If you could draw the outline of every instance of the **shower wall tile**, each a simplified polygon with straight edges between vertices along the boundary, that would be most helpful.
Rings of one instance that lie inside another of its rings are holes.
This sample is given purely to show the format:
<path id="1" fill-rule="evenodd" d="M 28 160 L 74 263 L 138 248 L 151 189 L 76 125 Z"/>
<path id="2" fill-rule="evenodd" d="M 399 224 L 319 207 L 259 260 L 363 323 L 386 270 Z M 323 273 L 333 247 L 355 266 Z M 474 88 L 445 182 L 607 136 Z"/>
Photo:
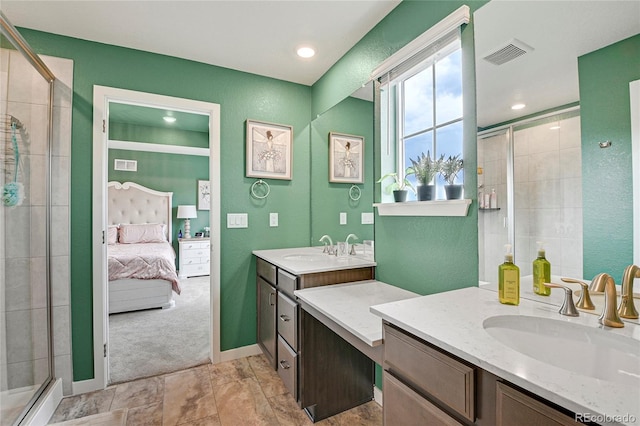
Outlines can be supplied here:
<path id="1" fill-rule="evenodd" d="M 5 252 L 7 258 L 25 258 L 30 256 L 30 238 L 26 231 L 30 229 L 30 208 L 26 206 L 18 206 L 4 209 L 5 217 L 5 228 L 6 232 L 5 239 Z"/>
<path id="2" fill-rule="evenodd" d="M 63 395 L 72 395 L 72 372 L 71 355 L 61 355 L 54 357 L 54 377 L 63 379 Z"/>
<path id="3" fill-rule="evenodd" d="M 29 229 L 30 239 L 30 256 L 46 256 L 46 234 L 47 230 L 46 221 L 46 206 L 33 206 L 30 210 L 31 216 L 30 225 Z"/>
<path id="4" fill-rule="evenodd" d="M 0 49 L 0 100 L 3 105 L 7 99 L 8 78 L 9 64 L 9 51 L 6 49 Z M 4 111 L 1 112 L 4 113 Z"/>
<path id="5" fill-rule="evenodd" d="M 24 58 L 20 52 L 11 50 L 9 53 L 10 57 L 9 61 L 8 94 L 9 101 L 33 104 L 47 105 L 49 101 L 49 97 L 48 84 L 40 74 L 34 70 L 31 64 Z"/>
<path id="6" fill-rule="evenodd" d="M 560 139 L 559 137 L 560 145 L 560 149 L 575 148 L 581 148 L 581 142 L 580 117 L 576 116 L 562 121 L 560 123 Z"/>
<path id="7" fill-rule="evenodd" d="M 70 158 L 62 156 L 53 156 L 51 160 L 51 168 L 57 172 L 52 174 L 51 185 L 51 204 L 54 206 L 69 206 L 70 178 Z"/>
<path id="8" fill-rule="evenodd" d="M 40 57 L 47 66 L 56 77 L 56 81 L 54 83 L 54 105 L 68 108 L 72 106 L 73 69 L 74 63 L 72 60 L 63 58 L 41 55 Z"/>
<path id="9" fill-rule="evenodd" d="M 51 147 L 53 156 L 61 156 L 68 157 L 70 156 L 71 126 L 71 108 L 54 106 L 53 111 L 53 138 Z"/>
<path id="10" fill-rule="evenodd" d="M 562 180 L 563 189 L 562 187 L 563 195 L 563 207 L 582 208 L 582 180 L 579 176 L 574 178 L 569 178 Z"/>
<path id="11" fill-rule="evenodd" d="M 47 290 L 46 286 L 47 282 L 46 257 L 38 257 L 34 258 L 31 258 L 30 267 L 30 281 L 31 295 L 30 308 L 36 309 L 39 308 L 46 308 L 47 304 Z"/>
<path id="12" fill-rule="evenodd" d="M 34 384 L 34 361 L 32 360 L 12 363 L 7 364 L 7 383 L 8 389 L 14 389 L 30 386 Z M 7 389 L 2 389 L 3 391 Z"/>
<path id="13" fill-rule="evenodd" d="M 563 179 L 571 178 L 580 177 L 582 176 L 581 157 L 581 148 L 579 147 L 563 149 L 559 150 L 559 154 L 561 169 L 561 173 L 560 177 Z M 576 188 L 581 190 L 581 187 Z"/>
<path id="14" fill-rule="evenodd" d="M 31 313 L 29 310 L 21 310 L 17 311 L 11 311 L 6 313 L 7 343 L 7 363 L 11 364 L 34 358 L 33 357 Z"/>
<path id="15" fill-rule="evenodd" d="M 527 129 L 529 133 L 529 150 L 530 154 L 550 152 L 558 153 L 559 147 L 559 134 L 558 130 L 550 130 L 551 123 L 538 126 Z"/>
<path id="16" fill-rule="evenodd" d="M 70 278 L 70 261 L 69 256 L 52 256 L 50 265 L 51 271 L 51 281 L 52 303 L 53 306 L 70 306 L 70 290 L 69 286 Z"/>
<path id="17" fill-rule="evenodd" d="M 25 164 L 25 170 L 22 171 L 23 174 L 29 173 L 28 184 L 25 184 L 25 189 L 26 195 L 24 204 L 34 206 L 38 205 L 42 206 L 46 205 L 46 185 L 45 174 L 47 165 L 47 161 L 45 155 L 28 155 Z"/>
<path id="18" fill-rule="evenodd" d="M 51 239 L 51 256 L 62 256 L 69 255 L 69 208 L 66 206 L 53 206 L 51 209 L 51 227 L 50 231 Z"/>
<path id="19" fill-rule="evenodd" d="M 41 155 L 46 155 L 48 132 L 48 109 L 47 105 L 37 104 L 28 104 L 10 101 L 7 106 L 7 112 L 17 118 L 24 126 L 17 135 L 22 154 Z"/>
<path id="20" fill-rule="evenodd" d="M 70 343 L 70 311 L 69 306 L 53 306 L 53 338 L 54 346 L 53 344 L 54 356 L 65 355 L 69 355 L 71 346 Z"/>
<path id="21" fill-rule="evenodd" d="M 44 358 L 48 357 L 50 350 L 49 332 L 47 324 L 48 313 L 46 309 L 30 309 L 31 317 L 31 334 L 33 349 L 33 359 Z"/>
<path id="22" fill-rule="evenodd" d="M 537 181 L 549 179 L 560 179 L 560 161 L 557 151 L 545 151 L 547 152 L 534 153 L 530 155 L 529 172 L 529 181 Z"/>
<path id="23" fill-rule="evenodd" d="M 5 292 L 5 297 L 6 311 L 14 311 L 30 309 L 32 289 L 29 284 L 30 278 L 30 263 L 29 258 L 6 259 Z"/>

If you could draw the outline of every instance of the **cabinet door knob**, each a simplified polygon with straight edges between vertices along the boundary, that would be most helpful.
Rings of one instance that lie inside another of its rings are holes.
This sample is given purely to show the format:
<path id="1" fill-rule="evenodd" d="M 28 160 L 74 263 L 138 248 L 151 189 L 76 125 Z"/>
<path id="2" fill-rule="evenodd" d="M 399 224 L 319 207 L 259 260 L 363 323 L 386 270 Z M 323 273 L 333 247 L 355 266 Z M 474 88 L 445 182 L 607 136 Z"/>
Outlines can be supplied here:
<path id="1" fill-rule="evenodd" d="M 276 303 L 272 302 L 272 296 L 275 296 L 275 293 L 270 292 L 269 295 L 269 305 L 271 306 L 275 306 L 275 304 Z"/>
<path id="2" fill-rule="evenodd" d="M 290 317 L 287 317 L 289 316 L 282 314 L 284 315 L 280 315 L 280 319 L 284 322 L 286 322 L 290 321 Z"/>
<path id="3" fill-rule="evenodd" d="M 289 363 L 285 360 L 281 360 L 279 363 L 282 368 L 285 369 L 289 369 L 290 367 Z"/>

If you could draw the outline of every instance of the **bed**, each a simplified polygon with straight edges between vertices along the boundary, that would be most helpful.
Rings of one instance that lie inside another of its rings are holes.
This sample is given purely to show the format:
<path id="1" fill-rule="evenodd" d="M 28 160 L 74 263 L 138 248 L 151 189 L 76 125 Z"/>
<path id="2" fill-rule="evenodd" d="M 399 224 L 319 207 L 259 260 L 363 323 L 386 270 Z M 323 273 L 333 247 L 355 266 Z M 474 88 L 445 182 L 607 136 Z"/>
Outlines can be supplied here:
<path id="1" fill-rule="evenodd" d="M 108 213 L 107 248 L 109 279 L 108 285 L 109 297 L 109 314 L 155 308 L 168 308 L 174 306 L 173 293 L 180 294 L 180 288 L 175 266 L 175 252 L 171 244 L 172 238 L 171 222 L 172 216 L 172 192 L 160 192 L 132 182 L 108 182 Z"/>

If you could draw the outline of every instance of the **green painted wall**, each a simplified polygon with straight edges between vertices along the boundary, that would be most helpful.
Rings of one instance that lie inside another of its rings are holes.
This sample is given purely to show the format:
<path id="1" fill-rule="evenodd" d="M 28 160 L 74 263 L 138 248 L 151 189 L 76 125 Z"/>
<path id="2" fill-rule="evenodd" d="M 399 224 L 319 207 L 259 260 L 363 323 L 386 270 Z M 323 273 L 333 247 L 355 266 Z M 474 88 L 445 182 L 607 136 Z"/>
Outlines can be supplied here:
<path id="1" fill-rule="evenodd" d="M 208 133 L 192 131 L 172 129 L 115 122 L 110 122 L 109 127 L 109 140 L 142 142 L 165 145 L 171 145 L 188 146 L 202 148 L 208 148 L 209 144 Z"/>
<path id="2" fill-rule="evenodd" d="M 317 240 L 326 233 L 335 241 L 344 241 L 349 232 L 359 236 L 359 243 L 366 239 L 373 239 L 373 224 L 361 225 L 361 212 L 373 212 L 373 141 L 373 103 L 355 98 L 348 97 L 313 121 L 311 127 L 311 153 L 312 157 L 311 170 L 312 180 L 311 203 L 311 245 L 320 245 Z M 361 190 L 361 198 L 357 201 L 352 201 L 349 197 L 349 190 L 352 184 L 329 182 L 329 132 L 342 133 L 364 137 L 365 142 L 364 159 L 365 171 L 363 184 L 356 184 Z M 339 225 L 339 212 L 347 212 L 347 225 Z"/>
<path id="3" fill-rule="evenodd" d="M 310 176 L 309 128 L 311 99 L 309 87 L 181 59 L 24 29 L 19 30 L 37 53 L 74 59 L 71 174 L 71 284 L 72 337 L 74 381 L 93 378 L 92 327 L 92 241 L 87 236 L 91 233 L 92 131 L 93 84 L 102 85 L 216 103 L 221 104 L 221 185 L 222 189 L 221 212 L 221 349 L 225 350 L 255 343 L 256 312 L 255 263 L 252 259 L 251 250 L 308 245 L 310 228 L 309 200 Z M 293 181 L 270 181 L 271 193 L 267 200 L 257 201 L 250 197 L 249 188 L 255 180 L 244 177 L 245 123 L 247 119 L 292 125 L 294 130 Z M 249 216 L 249 229 L 226 230 L 226 214 L 231 212 L 247 212 Z M 269 228 L 268 212 L 279 212 L 281 227 Z"/>
<path id="4" fill-rule="evenodd" d="M 578 58 L 581 118 L 583 192 L 583 237 L 584 277 L 589 278 L 600 272 L 608 272 L 620 283 L 623 269 L 633 261 L 633 225 L 631 137 L 629 82 L 640 79 L 640 34 Z M 598 142 L 612 140 L 612 146 L 607 149 L 599 149 Z"/>
<path id="5" fill-rule="evenodd" d="M 177 213 L 177 206 L 186 204 L 197 205 L 197 180 L 209 180 L 209 157 L 122 150 L 110 149 L 108 153 L 109 160 L 108 167 L 108 180 L 122 182 L 131 181 L 158 191 L 173 192 L 172 203 L 172 236 L 173 246 L 176 253 L 176 268 L 179 262 L 178 235 L 179 230 L 184 231 L 184 219 L 176 219 Z M 209 211 L 198 211 L 198 217 L 190 220 L 192 236 L 209 224 Z M 115 158 L 130 160 L 138 160 L 138 172 L 115 171 L 113 167 Z"/>
<path id="6" fill-rule="evenodd" d="M 375 224 L 376 258 L 378 263 L 377 278 L 382 281 L 423 294 L 427 294 L 476 285 L 478 280 L 477 212 L 476 195 L 477 177 L 475 173 L 465 173 L 465 194 L 474 200 L 466 217 L 381 217 L 376 215 Z M 353 48 L 312 87 L 313 115 L 325 110 L 368 80 L 373 69 L 382 61 L 462 5 L 468 4 L 472 12 L 486 2 L 438 1 L 403 1 Z M 464 120 L 464 150 L 465 168 L 474 172 L 477 166 L 475 104 L 475 80 L 473 26 L 471 22 L 462 31 L 463 60 Z M 380 187 L 376 185 L 376 200 L 380 199 Z M 375 172 L 375 179 L 381 174 L 378 168 Z M 376 153 L 379 148 L 379 139 L 375 144 Z M 327 88 L 340 88 L 339 92 Z"/>

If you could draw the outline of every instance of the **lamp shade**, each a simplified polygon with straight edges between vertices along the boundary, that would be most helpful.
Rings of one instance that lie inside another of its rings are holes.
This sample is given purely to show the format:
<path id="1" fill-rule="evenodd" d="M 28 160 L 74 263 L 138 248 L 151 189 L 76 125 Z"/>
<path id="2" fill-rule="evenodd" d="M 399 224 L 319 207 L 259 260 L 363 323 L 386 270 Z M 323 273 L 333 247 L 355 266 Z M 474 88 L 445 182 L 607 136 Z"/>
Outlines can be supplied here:
<path id="1" fill-rule="evenodd" d="M 194 205 L 179 205 L 178 207 L 177 214 L 177 218 L 180 219 L 185 219 L 196 218 L 197 216 L 196 206 Z"/>

